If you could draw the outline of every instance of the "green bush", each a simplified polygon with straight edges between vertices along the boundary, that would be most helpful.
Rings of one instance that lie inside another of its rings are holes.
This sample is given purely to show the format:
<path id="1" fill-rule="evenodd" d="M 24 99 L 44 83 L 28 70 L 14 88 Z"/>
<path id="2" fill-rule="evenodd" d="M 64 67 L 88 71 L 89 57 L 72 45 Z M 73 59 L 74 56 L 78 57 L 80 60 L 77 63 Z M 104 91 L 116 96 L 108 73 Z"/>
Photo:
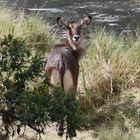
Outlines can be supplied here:
<path id="1" fill-rule="evenodd" d="M 51 91 L 49 91 L 49 84 L 47 75 L 45 75 L 45 71 L 43 71 L 44 65 L 44 57 L 36 52 L 32 53 L 32 50 L 27 45 L 25 41 L 19 38 L 15 38 L 10 34 L 3 39 L 1 39 L 0 56 L 0 79 L 1 77 L 0 84 L 0 115 L 2 118 L 3 126 L 6 136 L 10 134 L 14 135 L 16 131 L 20 135 L 20 130 L 22 126 L 28 126 L 33 129 L 39 134 L 44 132 L 46 125 L 52 122 L 56 122 L 58 127 L 58 135 L 62 136 L 65 132 L 67 137 L 71 138 L 76 136 L 76 130 L 81 127 L 81 122 L 83 122 L 83 115 L 79 105 L 78 101 L 75 100 L 75 96 L 69 95 L 65 93 L 60 89 L 54 89 Z"/>

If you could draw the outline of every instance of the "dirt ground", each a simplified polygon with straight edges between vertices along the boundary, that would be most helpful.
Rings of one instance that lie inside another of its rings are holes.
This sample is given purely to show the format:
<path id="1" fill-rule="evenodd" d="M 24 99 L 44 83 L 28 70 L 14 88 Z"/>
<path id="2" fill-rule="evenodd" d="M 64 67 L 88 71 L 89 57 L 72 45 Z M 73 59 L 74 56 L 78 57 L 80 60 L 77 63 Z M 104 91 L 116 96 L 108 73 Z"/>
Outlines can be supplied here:
<path id="1" fill-rule="evenodd" d="M 47 127 L 45 130 L 45 134 L 43 135 L 41 135 L 42 140 L 66 140 L 66 136 L 64 135 L 63 137 L 59 137 L 57 134 L 55 125 L 54 124 L 50 127 Z M 9 140 L 38 140 L 39 138 L 38 134 L 37 136 L 36 134 L 32 129 L 28 128 L 27 127 L 26 132 L 24 135 L 16 135 L 13 137 L 11 136 Z M 100 139 L 96 138 L 96 134 L 94 130 L 89 130 L 85 131 L 78 131 L 77 133 L 77 137 L 73 139 L 76 140 L 98 140 Z M 2 140 L 1 138 L 0 140 Z M 22 131 L 21 132 L 22 134 Z"/>

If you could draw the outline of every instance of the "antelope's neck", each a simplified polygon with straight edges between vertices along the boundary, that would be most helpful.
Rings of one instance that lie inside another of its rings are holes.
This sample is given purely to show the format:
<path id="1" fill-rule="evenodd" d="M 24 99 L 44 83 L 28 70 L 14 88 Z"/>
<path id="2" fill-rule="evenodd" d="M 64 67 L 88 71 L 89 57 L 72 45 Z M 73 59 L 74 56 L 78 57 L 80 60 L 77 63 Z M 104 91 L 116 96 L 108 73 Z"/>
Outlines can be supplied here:
<path id="1" fill-rule="evenodd" d="M 76 44 L 76 45 L 70 40 L 67 39 L 66 43 L 68 47 L 69 46 L 71 49 L 72 47 L 73 53 L 75 57 L 78 61 L 86 54 L 86 47 L 84 41 L 85 40 L 81 40 L 80 44 Z"/>

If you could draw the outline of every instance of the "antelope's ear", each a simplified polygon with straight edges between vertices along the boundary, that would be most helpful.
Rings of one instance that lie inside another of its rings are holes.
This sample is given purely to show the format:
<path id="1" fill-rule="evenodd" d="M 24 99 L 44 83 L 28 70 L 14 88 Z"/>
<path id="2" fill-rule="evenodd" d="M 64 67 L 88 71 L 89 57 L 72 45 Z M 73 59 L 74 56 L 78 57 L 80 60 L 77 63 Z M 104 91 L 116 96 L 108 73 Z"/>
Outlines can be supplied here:
<path id="1" fill-rule="evenodd" d="M 92 19 L 92 17 L 90 16 L 86 16 L 85 18 L 80 21 L 81 25 L 82 26 L 86 26 L 90 24 Z"/>
<path id="2" fill-rule="evenodd" d="M 57 24 L 61 27 L 67 27 L 68 25 L 68 21 L 63 17 L 58 17 L 57 20 Z"/>

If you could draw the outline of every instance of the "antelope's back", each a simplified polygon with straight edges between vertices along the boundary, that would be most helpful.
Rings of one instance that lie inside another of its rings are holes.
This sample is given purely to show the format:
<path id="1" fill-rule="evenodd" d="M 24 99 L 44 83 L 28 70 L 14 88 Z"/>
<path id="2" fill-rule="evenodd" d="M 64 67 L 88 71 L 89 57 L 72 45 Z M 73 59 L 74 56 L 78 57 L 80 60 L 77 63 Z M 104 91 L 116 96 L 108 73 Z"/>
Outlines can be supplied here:
<path id="1" fill-rule="evenodd" d="M 77 84 L 78 76 L 79 72 L 79 68 L 78 59 L 75 57 L 74 52 L 70 47 L 65 47 L 66 46 L 62 47 L 57 47 L 52 50 L 48 55 L 45 67 L 46 72 L 47 72 L 50 76 L 53 69 L 59 70 L 58 71 L 59 73 L 63 73 L 64 74 L 66 70 L 70 70 L 72 76 L 73 82 L 76 86 Z"/>

